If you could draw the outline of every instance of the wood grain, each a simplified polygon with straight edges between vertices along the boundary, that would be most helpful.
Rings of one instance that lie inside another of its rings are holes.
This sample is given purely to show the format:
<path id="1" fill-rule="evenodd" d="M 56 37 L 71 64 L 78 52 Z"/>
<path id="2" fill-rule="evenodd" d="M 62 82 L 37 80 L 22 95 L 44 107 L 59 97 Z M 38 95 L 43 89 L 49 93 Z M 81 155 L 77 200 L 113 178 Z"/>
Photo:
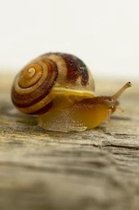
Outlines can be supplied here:
<path id="1" fill-rule="evenodd" d="M 76 132 L 70 133 L 48 132 L 38 127 L 36 119 L 16 112 L 10 100 L 10 89 L 13 77 L 10 75 L 8 80 L 1 76 L 0 83 L 0 210 L 17 210 L 15 209 L 37 210 L 45 209 L 52 210 L 116 210 L 139 209 L 139 110 L 138 83 L 134 83 L 132 88 L 125 93 L 121 98 L 122 108 L 126 109 L 124 113 L 117 112 L 109 122 L 107 122 L 96 129 L 78 133 Z M 118 89 L 123 83 L 120 81 L 103 81 L 96 79 L 98 94 L 109 92 L 107 93 L 112 93 Z"/>

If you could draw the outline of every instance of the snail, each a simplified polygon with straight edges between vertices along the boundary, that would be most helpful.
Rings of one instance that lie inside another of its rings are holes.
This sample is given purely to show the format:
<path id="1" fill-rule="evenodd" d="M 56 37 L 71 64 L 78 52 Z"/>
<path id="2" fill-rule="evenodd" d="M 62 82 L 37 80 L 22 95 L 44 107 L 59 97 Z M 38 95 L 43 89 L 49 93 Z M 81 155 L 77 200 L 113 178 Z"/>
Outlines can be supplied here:
<path id="1" fill-rule="evenodd" d="M 56 52 L 58 53 L 47 53 L 40 56 L 35 59 L 25 66 L 17 75 L 14 80 L 12 87 L 11 94 L 11 98 L 13 103 L 21 112 L 32 115 L 38 115 L 38 125 L 48 130 L 65 132 L 72 131 L 83 131 L 87 129 L 95 128 L 110 117 L 113 112 L 115 112 L 119 104 L 118 99 L 123 92 L 129 87 L 131 86 L 131 82 L 128 82 L 119 90 L 112 96 L 95 96 L 95 88 L 93 76 L 85 64 L 82 60 L 75 56 L 70 54 L 62 53 Z"/>

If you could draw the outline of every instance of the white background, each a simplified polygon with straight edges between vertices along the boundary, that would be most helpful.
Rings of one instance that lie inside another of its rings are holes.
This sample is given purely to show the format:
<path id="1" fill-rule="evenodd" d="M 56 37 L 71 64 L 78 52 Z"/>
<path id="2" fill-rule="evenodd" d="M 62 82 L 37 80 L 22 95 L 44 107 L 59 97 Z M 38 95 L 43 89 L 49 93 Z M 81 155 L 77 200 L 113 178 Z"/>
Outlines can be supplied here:
<path id="1" fill-rule="evenodd" d="M 17 71 L 29 61 L 33 58 L 43 53 L 51 51 L 61 51 L 73 53 L 83 59 L 88 66 L 92 69 L 95 75 L 108 76 L 115 75 L 113 76 L 137 79 L 139 76 L 139 0 L 0 0 L 0 66 L 1 72 L 13 71 Z"/>

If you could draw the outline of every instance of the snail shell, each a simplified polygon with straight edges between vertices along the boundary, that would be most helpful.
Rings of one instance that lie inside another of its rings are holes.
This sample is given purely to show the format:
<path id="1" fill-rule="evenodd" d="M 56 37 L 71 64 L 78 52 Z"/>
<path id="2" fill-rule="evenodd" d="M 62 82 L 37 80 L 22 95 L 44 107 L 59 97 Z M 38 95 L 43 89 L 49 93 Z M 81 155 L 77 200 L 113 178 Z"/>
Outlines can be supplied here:
<path id="1" fill-rule="evenodd" d="M 60 96 L 76 96 L 76 98 L 94 97 L 94 91 L 95 87 L 93 78 L 84 62 L 75 56 L 70 54 L 60 53 L 48 53 L 43 55 L 42 55 L 35 59 L 23 68 L 20 72 L 16 77 L 13 84 L 11 97 L 14 105 L 21 111 L 28 114 L 39 115 L 44 113 L 48 111 L 52 106 L 54 98 Z"/>

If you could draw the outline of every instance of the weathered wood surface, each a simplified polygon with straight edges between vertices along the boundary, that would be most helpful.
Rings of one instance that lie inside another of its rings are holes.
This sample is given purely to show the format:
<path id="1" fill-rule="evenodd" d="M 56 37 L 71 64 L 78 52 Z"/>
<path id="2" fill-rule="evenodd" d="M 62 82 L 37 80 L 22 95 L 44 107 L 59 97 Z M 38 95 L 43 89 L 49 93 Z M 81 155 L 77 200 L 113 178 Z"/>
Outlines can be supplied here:
<path id="1" fill-rule="evenodd" d="M 139 209 L 139 105 L 139 95 L 138 91 L 139 85 L 135 82 L 132 88 L 126 92 L 120 100 L 123 108 L 125 109 L 125 114 L 117 112 L 111 121 L 94 130 L 78 133 L 69 133 L 47 132 L 37 126 L 36 120 L 15 112 L 10 100 L 10 88 L 12 77 L 6 80 L 2 77 L 0 79 L 0 210 L 17 210 L 15 209 L 38 210 L 44 209 L 53 210 L 116 210 Z M 113 92 L 118 89 L 122 82 L 104 82 L 104 90 L 101 81 L 101 88 L 97 88 L 99 93 L 109 92 Z M 97 80 L 97 86 L 99 87 L 100 82 Z"/>

